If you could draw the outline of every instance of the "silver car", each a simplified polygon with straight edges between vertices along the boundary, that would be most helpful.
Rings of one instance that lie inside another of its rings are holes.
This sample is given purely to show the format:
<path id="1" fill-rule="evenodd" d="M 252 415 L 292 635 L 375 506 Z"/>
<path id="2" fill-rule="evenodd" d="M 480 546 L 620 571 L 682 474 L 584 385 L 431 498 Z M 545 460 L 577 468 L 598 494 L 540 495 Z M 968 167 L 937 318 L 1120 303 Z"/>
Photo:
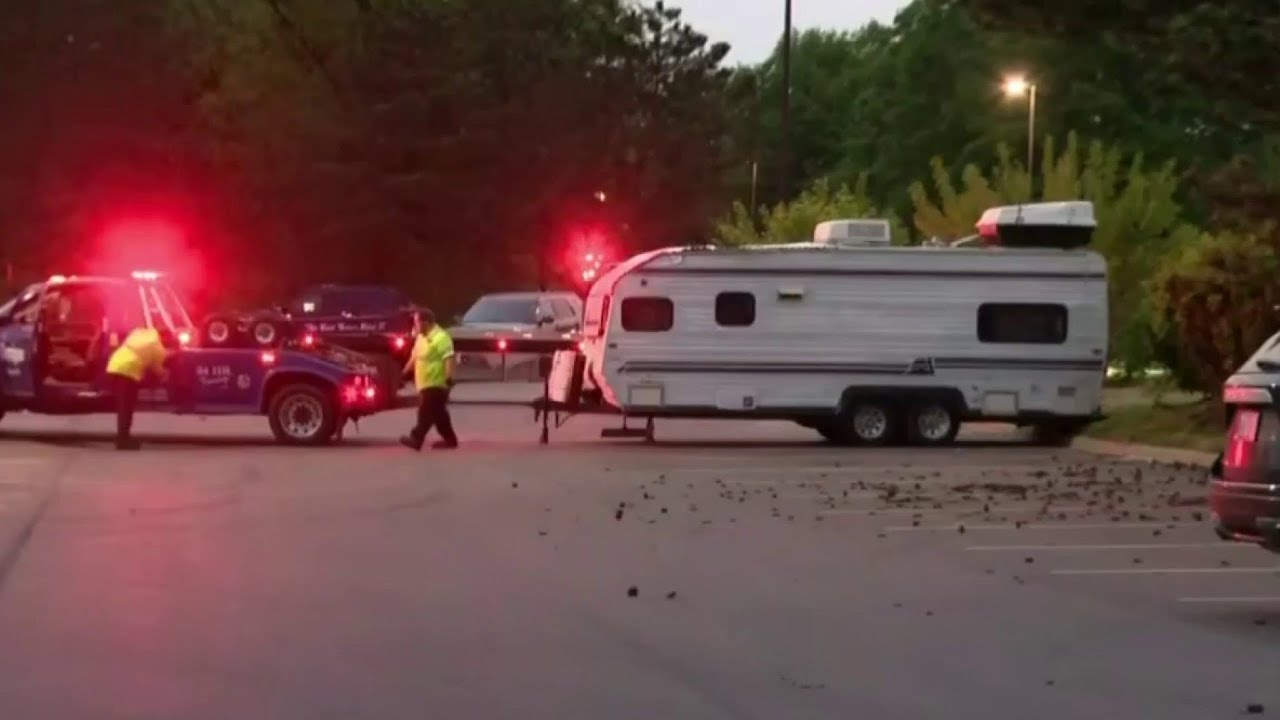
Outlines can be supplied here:
<path id="1" fill-rule="evenodd" d="M 539 353 L 506 349 L 524 340 L 565 340 L 575 337 L 581 328 L 583 305 L 581 299 L 572 292 L 506 292 L 486 295 L 477 300 L 449 331 L 455 340 L 482 340 L 493 343 L 490 351 L 461 350 L 458 354 L 458 380 L 535 380 L 539 378 Z"/>

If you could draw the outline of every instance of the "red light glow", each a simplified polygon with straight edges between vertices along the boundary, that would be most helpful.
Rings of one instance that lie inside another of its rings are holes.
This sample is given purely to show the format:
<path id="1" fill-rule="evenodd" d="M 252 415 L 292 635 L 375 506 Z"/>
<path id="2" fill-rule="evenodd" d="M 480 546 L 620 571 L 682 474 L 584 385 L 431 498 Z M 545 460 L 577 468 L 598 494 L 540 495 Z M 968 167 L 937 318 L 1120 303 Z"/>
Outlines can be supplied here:
<path id="1" fill-rule="evenodd" d="M 392 338 L 392 345 L 395 350 L 402 350 L 406 348 L 407 342 L 406 338 L 399 335 L 397 335 Z"/>
<path id="2" fill-rule="evenodd" d="M 500 352 L 505 352 L 508 347 L 508 341 L 505 339 L 499 339 L 497 343 L 497 347 Z"/>
<path id="3" fill-rule="evenodd" d="M 364 390 L 364 395 L 367 400 L 372 400 L 376 398 L 377 394 L 377 389 L 374 387 L 369 387 Z"/>
<path id="4" fill-rule="evenodd" d="M 180 345 L 184 347 L 190 345 L 192 338 L 191 333 L 185 330 L 177 332 L 177 338 Z"/>
<path id="5" fill-rule="evenodd" d="M 181 225 L 171 220 L 145 217 L 118 219 L 106 223 L 92 240 L 84 256 L 87 260 L 84 270 L 90 274 L 132 278 L 141 281 L 153 281 L 163 278 L 186 288 L 197 288 L 202 280 L 201 263 L 198 255 L 192 248 L 187 234 Z"/>
<path id="6" fill-rule="evenodd" d="M 310 333 L 307 333 L 303 335 L 301 343 L 305 347 L 309 348 L 314 347 L 316 343 L 316 336 Z"/>
<path id="7" fill-rule="evenodd" d="M 274 365 L 277 361 L 277 356 L 275 352 L 271 351 L 265 351 L 261 353 L 260 359 L 263 365 L 269 366 Z"/>

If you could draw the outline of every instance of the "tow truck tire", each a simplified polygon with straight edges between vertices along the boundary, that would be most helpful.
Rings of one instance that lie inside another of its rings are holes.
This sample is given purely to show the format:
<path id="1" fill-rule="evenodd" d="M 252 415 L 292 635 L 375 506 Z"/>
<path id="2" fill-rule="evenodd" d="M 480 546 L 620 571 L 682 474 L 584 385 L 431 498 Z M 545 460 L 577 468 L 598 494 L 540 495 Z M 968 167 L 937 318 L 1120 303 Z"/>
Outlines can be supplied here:
<path id="1" fill-rule="evenodd" d="M 279 324 L 273 318 L 257 318 L 251 323 L 250 333 L 254 343 L 261 347 L 271 347 L 277 344 L 281 338 L 282 334 Z"/>
<path id="2" fill-rule="evenodd" d="M 317 386 L 309 384 L 291 384 L 283 387 L 274 394 L 269 404 L 268 419 L 273 434 L 281 444 L 296 446 L 320 446 L 332 442 L 337 431 L 338 414 L 334 397 Z"/>
<path id="3" fill-rule="evenodd" d="M 206 320 L 203 333 L 204 338 L 211 346 L 218 347 L 226 346 L 232 342 L 235 330 L 235 323 L 227 317 L 215 316 Z"/>

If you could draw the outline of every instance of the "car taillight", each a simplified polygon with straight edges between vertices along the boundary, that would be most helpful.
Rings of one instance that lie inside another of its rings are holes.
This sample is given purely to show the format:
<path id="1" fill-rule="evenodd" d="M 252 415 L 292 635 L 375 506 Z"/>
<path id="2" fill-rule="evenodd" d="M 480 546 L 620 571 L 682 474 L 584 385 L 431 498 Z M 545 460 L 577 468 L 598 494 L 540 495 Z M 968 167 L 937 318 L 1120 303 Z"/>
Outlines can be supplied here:
<path id="1" fill-rule="evenodd" d="M 1248 466 L 1253 456 L 1256 443 L 1261 414 L 1257 408 L 1240 408 L 1235 414 L 1229 431 L 1226 451 L 1224 455 L 1224 468 L 1242 468 Z"/>

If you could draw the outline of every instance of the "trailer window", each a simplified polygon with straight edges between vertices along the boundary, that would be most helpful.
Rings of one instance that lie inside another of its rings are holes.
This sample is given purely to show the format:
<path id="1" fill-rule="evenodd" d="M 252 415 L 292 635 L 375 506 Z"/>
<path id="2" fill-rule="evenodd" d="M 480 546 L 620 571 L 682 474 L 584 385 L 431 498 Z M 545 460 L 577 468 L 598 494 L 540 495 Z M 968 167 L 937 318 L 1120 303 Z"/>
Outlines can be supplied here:
<path id="1" fill-rule="evenodd" d="M 746 327 L 754 324 L 756 313 L 756 304 L 754 294 L 747 292 L 723 292 L 716 295 L 715 306 L 715 318 L 718 325 L 726 327 Z"/>
<path id="2" fill-rule="evenodd" d="M 1067 340 L 1068 314 L 1065 306 L 1053 304 L 1028 304 L 984 304 L 978 308 L 978 336 L 980 341 L 986 343 L 1038 344 L 1062 344 Z"/>
<path id="3" fill-rule="evenodd" d="M 623 330 L 630 332 L 665 332 L 670 330 L 674 323 L 674 307 L 671 299 L 660 297 L 629 297 L 621 301 L 621 322 Z"/>

